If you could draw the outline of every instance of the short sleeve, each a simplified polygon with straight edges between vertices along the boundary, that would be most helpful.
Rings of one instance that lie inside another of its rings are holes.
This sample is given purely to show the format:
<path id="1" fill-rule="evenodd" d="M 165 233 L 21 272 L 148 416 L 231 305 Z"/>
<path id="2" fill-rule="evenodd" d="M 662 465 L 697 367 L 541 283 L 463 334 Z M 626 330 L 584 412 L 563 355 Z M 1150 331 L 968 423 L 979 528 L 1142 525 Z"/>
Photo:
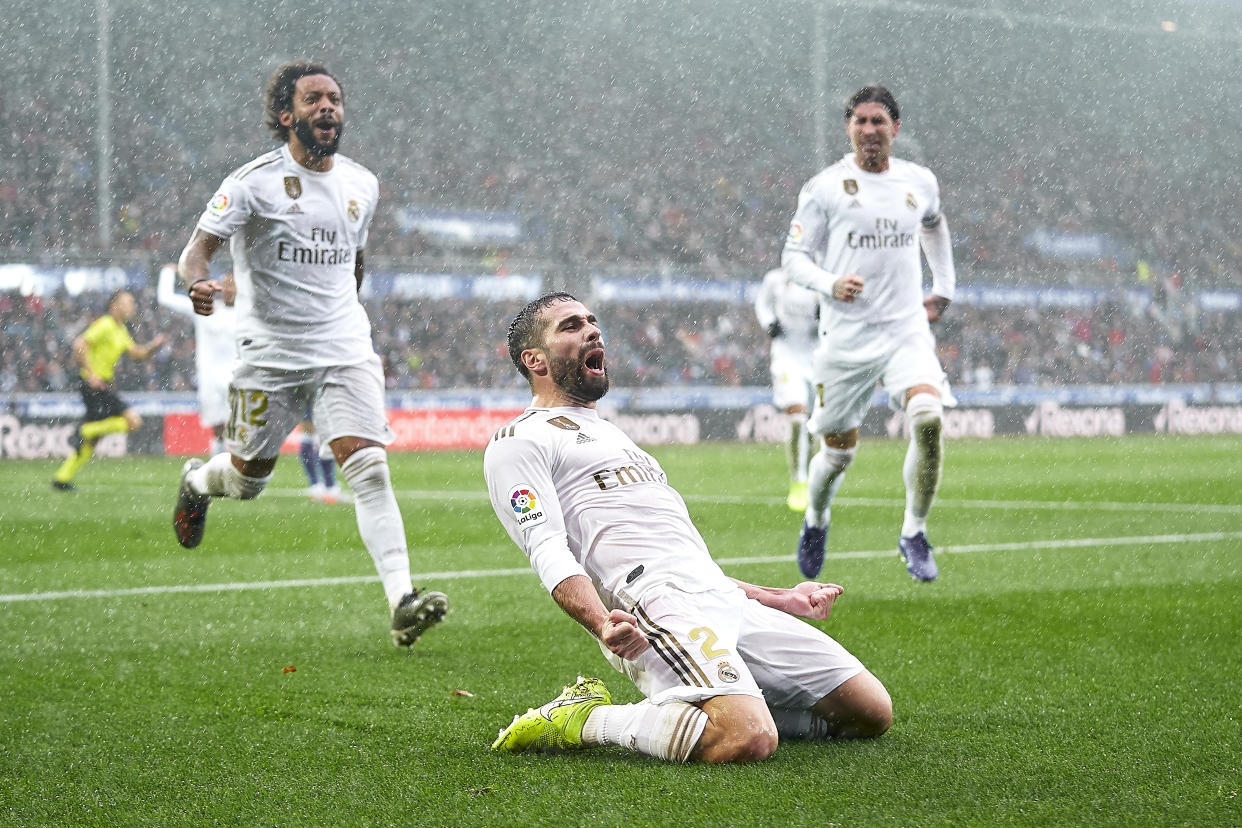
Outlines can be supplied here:
<path id="1" fill-rule="evenodd" d="M 208 203 L 198 222 L 197 227 L 222 239 L 229 238 L 248 221 L 251 211 L 249 191 L 242 180 L 230 176 L 224 180 Z"/>

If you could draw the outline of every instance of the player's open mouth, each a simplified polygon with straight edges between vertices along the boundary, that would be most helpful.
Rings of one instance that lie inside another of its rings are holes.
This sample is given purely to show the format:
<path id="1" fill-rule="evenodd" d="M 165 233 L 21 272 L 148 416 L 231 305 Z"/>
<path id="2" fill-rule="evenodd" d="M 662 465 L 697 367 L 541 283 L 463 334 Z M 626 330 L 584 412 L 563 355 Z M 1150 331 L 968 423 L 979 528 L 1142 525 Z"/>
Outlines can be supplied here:
<path id="1" fill-rule="evenodd" d="M 598 374 L 604 373 L 605 360 L 603 348 L 595 348 L 588 352 L 583 360 L 583 364 L 585 368 L 589 373 Z"/>
<path id="2" fill-rule="evenodd" d="M 330 137 L 335 133 L 337 126 L 336 122 L 327 120 L 322 120 L 315 123 L 314 126 L 316 132 L 325 137 Z"/>

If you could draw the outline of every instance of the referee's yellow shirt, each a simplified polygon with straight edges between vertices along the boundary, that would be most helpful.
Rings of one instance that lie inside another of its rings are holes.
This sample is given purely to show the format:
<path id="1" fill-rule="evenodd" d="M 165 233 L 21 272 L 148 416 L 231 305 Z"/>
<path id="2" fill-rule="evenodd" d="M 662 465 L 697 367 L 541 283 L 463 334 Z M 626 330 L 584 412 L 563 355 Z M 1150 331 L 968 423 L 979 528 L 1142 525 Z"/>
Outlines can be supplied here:
<path id="1" fill-rule="evenodd" d="M 105 315 L 94 322 L 87 328 L 83 335 L 87 345 L 87 363 L 91 371 L 106 382 L 112 383 L 116 363 L 135 343 L 126 327 L 110 315 Z M 87 379 L 86 369 L 81 372 L 82 379 Z"/>

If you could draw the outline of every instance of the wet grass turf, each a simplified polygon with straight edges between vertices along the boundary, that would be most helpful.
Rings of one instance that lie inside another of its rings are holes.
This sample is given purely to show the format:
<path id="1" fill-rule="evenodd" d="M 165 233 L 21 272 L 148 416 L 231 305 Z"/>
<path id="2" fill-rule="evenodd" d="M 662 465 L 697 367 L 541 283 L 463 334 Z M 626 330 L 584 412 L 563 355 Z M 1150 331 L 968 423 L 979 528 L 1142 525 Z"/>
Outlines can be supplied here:
<path id="1" fill-rule="evenodd" d="M 638 700 L 633 687 L 607 667 L 592 640 L 553 605 L 495 520 L 482 489 L 479 453 L 395 455 L 392 461 L 418 585 L 445 590 L 454 604 L 449 618 L 407 653 L 388 644 L 386 606 L 349 508 L 307 501 L 296 457 L 283 459 L 269 492 L 253 503 L 214 503 L 202 547 L 186 552 L 174 543 L 169 522 L 179 463 L 171 457 L 92 461 L 72 496 L 48 489 L 55 463 L 3 461 L 0 499 L 0 824 L 858 825 L 1133 824 L 1236 824 L 1242 820 L 1242 667 L 1242 439 L 1133 437 L 1120 440 L 952 442 L 931 532 L 943 575 L 932 585 L 911 582 L 894 553 L 901 512 L 901 442 L 866 442 L 838 497 L 824 577 L 847 587 L 827 627 L 887 684 L 895 700 L 896 725 L 884 738 L 868 744 L 787 743 L 766 763 L 743 767 L 673 766 L 610 749 L 558 756 L 495 756 L 486 747 L 514 714 L 552 697 L 579 673 L 603 675 L 619 701 Z M 789 586 L 799 579 L 792 555 L 800 520 L 783 506 L 783 459 L 775 446 L 704 445 L 654 448 L 725 571 L 751 581 Z"/>

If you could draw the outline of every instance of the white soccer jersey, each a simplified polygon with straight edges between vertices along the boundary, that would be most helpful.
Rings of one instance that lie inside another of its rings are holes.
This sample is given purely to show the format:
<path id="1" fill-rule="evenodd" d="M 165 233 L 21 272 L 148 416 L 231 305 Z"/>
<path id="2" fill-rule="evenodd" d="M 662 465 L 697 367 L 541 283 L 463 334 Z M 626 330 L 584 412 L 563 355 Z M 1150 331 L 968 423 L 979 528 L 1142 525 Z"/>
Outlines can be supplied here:
<path id="1" fill-rule="evenodd" d="M 600 418 L 594 409 L 574 407 L 531 408 L 495 433 L 484 455 L 484 472 L 493 508 L 511 538 L 526 554 L 549 593 L 564 579 L 581 573 L 590 577 L 606 607 L 630 610 L 645 591 L 656 585 L 671 584 L 686 592 L 737 588 L 716 564 L 691 520 L 682 497 L 669 485 L 660 464 L 614 425 Z"/>
<path id="2" fill-rule="evenodd" d="M 345 156 L 336 155 L 331 170 L 319 173 L 296 163 L 286 144 L 244 165 L 226 178 L 198 221 L 198 229 L 229 240 L 237 289 L 237 336 L 242 362 L 261 367 L 292 370 L 354 364 L 367 360 L 373 352 L 369 319 L 358 298 L 354 271 L 357 252 L 363 249 L 378 197 L 378 183 L 374 174 Z"/>
<path id="3" fill-rule="evenodd" d="M 773 365 L 806 366 L 809 373 L 809 356 L 817 345 L 819 293 L 790 281 L 782 269 L 773 269 L 765 275 L 755 301 L 755 310 L 758 321 L 765 328 L 775 321 L 780 323 L 782 334 L 770 342 L 770 355 Z"/>
<path id="4" fill-rule="evenodd" d="M 213 305 L 213 313 L 209 316 L 196 314 L 189 296 L 177 287 L 177 268 L 167 264 L 160 272 L 157 288 L 157 298 L 160 305 L 176 313 L 193 318 L 195 333 L 195 361 L 200 412 L 203 423 L 212 426 L 223 424 L 228 418 L 227 391 L 237 357 L 235 308 L 217 300 Z"/>
<path id="5" fill-rule="evenodd" d="M 792 279 L 829 294 L 821 303 L 820 331 L 829 331 L 838 319 L 868 324 L 920 319 L 926 324 L 920 254 L 920 225 L 934 226 L 940 217 L 939 187 L 934 174 L 923 166 L 893 157 L 887 172 L 873 173 L 860 169 L 851 153 L 811 179 L 802 189 L 784 248 L 785 258 L 795 253 L 807 254 L 815 264 L 836 278 L 855 273 L 865 278 L 864 291 L 853 304 L 830 299 L 830 284 L 801 278 L 796 268 L 785 268 Z"/>

